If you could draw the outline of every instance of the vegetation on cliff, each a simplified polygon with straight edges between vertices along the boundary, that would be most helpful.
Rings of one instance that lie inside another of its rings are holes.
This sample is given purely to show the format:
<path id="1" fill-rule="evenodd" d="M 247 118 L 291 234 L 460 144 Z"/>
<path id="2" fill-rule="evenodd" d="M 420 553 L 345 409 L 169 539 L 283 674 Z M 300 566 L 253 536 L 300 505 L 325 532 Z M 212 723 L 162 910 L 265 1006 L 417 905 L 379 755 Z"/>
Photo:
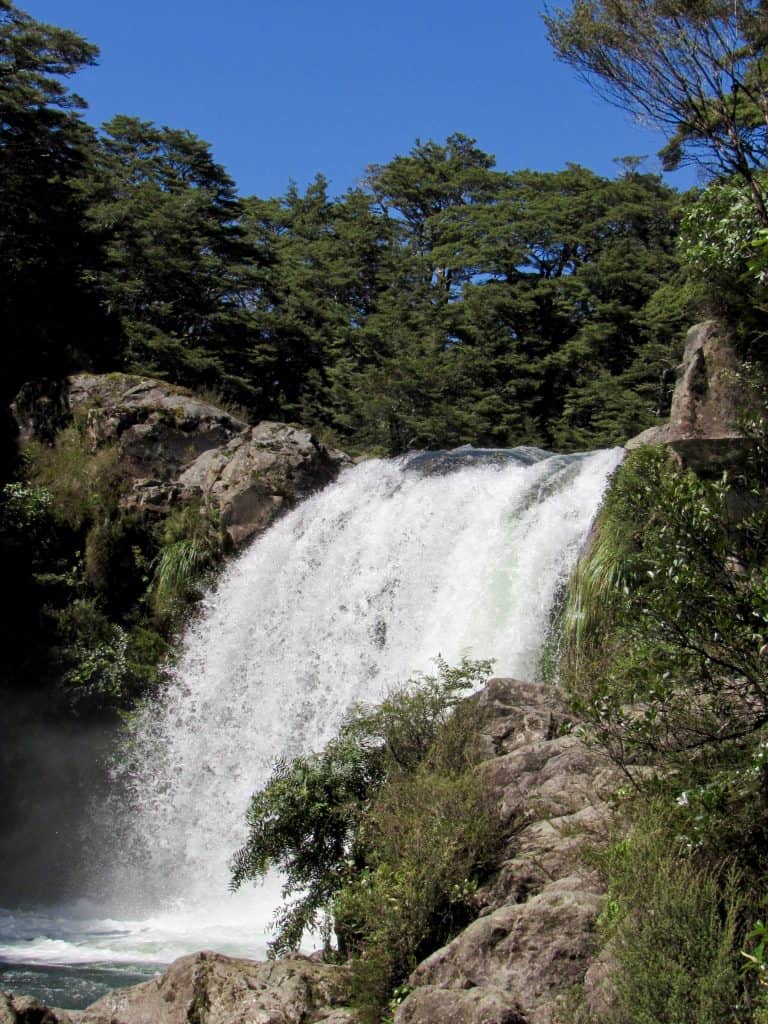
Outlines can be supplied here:
<path id="1" fill-rule="evenodd" d="M 166 515 L 141 510 L 125 511 L 118 504 L 126 481 L 113 445 L 91 451 L 77 424 L 60 432 L 53 446 L 31 443 L 25 451 L 25 481 L 6 484 L 0 493 L 0 547 L 14 596 L 0 626 L 5 684 L 29 696 L 45 693 L 48 714 L 85 716 L 102 715 L 130 709 L 138 699 L 153 692 L 160 682 L 162 661 L 170 652 L 169 641 L 208 575 L 224 558 L 224 534 L 216 518 L 193 504 L 181 505 Z"/>
<path id="2" fill-rule="evenodd" d="M 632 454 L 620 469 L 598 519 L 592 543 L 573 578 L 564 612 L 562 678 L 593 738 L 624 771 L 629 782 L 619 805 L 620 837 L 600 855 L 610 897 L 602 933 L 620 967 L 616 980 L 628 1022 L 669 1019 L 693 1021 L 752 1020 L 754 990 L 741 979 L 748 933 L 761 916 L 768 865 L 768 694 L 765 665 L 768 622 L 768 487 L 763 436 L 756 437 L 752 461 L 739 472 L 708 481 L 680 468 L 664 449 L 648 448 Z"/>
<path id="3" fill-rule="evenodd" d="M 679 3 L 576 0 L 567 8 L 554 8 L 546 19 L 555 51 L 614 103 L 651 121 L 668 136 L 662 155 L 670 167 L 689 160 L 705 167 L 712 180 L 686 207 L 679 251 L 704 303 L 729 323 L 744 358 L 744 432 L 753 440 L 751 457 L 716 479 L 703 479 L 681 468 L 665 450 L 648 449 L 631 455 L 619 472 L 598 521 L 592 544 L 572 580 L 564 613 L 561 675 L 596 742 L 624 769 L 629 785 L 618 806 L 617 838 L 599 855 L 609 895 L 602 935 L 613 964 L 618 1006 L 599 1020 L 648 1024 L 652 1021 L 764 1021 L 766 1013 L 765 903 L 768 838 L 768 691 L 766 687 L 768 535 L 762 323 L 765 313 L 767 128 L 764 114 L 766 14 L 762 3 Z"/>

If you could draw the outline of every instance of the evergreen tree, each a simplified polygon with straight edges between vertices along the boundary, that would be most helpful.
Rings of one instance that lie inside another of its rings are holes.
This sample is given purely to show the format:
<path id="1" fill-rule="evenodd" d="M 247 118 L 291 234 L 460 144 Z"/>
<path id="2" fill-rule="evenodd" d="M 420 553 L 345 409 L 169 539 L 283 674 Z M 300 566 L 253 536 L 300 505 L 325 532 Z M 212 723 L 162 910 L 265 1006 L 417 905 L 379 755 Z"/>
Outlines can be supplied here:
<path id="1" fill-rule="evenodd" d="M 166 378 L 180 384 L 218 389 L 228 397 L 244 400 L 252 393 L 251 338 L 248 311 L 255 283 L 256 254 L 247 247 L 239 221 L 242 212 L 233 181 L 213 158 L 208 145 L 190 132 L 158 126 L 120 115 L 105 125 L 89 188 L 88 222 L 103 244 L 103 259 L 91 269 L 106 308 L 119 322 L 123 339 L 122 366 L 129 370 Z"/>
<path id="2" fill-rule="evenodd" d="M 350 385 L 350 378 L 371 361 L 370 344 L 364 327 L 379 303 L 382 287 L 381 272 L 391 240 L 390 225 L 372 210 L 370 199 L 359 191 L 351 191 L 339 200 L 329 200 L 326 180 L 319 174 L 303 195 L 292 185 L 283 199 L 249 199 L 246 203 L 248 236 L 254 249 L 261 254 L 267 268 L 254 312 L 260 341 L 257 355 L 258 377 L 269 382 L 265 399 L 271 415 L 296 418 L 312 424 L 344 430 L 347 417 L 344 397 Z"/>
<path id="3" fill-rule="evenodd" d="M 768 88 L 768 62 L 764 51 L 768 34 L 768 14 L 764 0 L 574 0 L 569 9 L 555 8 L 544 17 L 556 55 L 572 66 L 604 97 L 662 131 L 668 140 L 662 154 L 669 169 L 691 160 L 712 172 L 741 178 L 751 191 L 755 209 L 763 225 L 768 225 L 768 200 L 759 173 L 768 163 L 768 128 L 765 99 Z"/>
<path id="4" fill-rule="evenodd" d="M 89 165 L 94 144 L 93 134 L 80 117 L 85 102 L 68 90 L 63 80 L 96 61 L 97 49 L 75 33 L 36 21 L 6 0 L 0 0 L 0 321 L 3 337 L 0 400 L 10 400 L 24 381 L 44 367 L 48 376 L 69 372 L 90 359 L 101 360 L 97 339 L 105 333 L 96 307 L 83 284 L 82 270 L 95 257 L 82 226 L 84 204 L 78 185 Z"/>

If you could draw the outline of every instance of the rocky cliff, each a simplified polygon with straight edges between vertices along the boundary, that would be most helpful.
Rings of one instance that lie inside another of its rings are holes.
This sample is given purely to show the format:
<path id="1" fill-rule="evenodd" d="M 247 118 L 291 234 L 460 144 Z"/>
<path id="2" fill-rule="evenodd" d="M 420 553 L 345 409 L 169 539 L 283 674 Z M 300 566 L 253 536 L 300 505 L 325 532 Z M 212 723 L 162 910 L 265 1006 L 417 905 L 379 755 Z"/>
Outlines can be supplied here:
<path id="1" fill-rule="evenodd" d="M 269 525 L 279 513 L 310 492 L 330 482 L 350 460 L 344 454 L 320 444 L 309 431 L 298 426 L 264 421 L 254 426 L 180 388 L 159 381 L 122 374 L 97 375 L 81 374 L 62 381 L 36 381 L 24 386 L 13 406 L 22 441 L 36 439 L 49 444 L 63 427 L 76 422 L 91 451 L 115 444 L 128 487 L 120 502 L 125 509 L 138 508 L 162 513 L 180 502 L 195 500 L 217 513 L 235 547 Z"/>
<path id="2" fill-rule="evenodd" d="M 751 447 L 751 441 L 744 436 L 744 420 L 748 417 L 755 398 L 750 392 L 749 367 L 745 365 L 727 331 L 716 321 L 706 321 L 692 327 L 687 334 L 682 361 L 677 370 L 677 380 L 672 399 L 669 422 L 649 429 L 627 442 L 626 447 L 631 450 L 645 444 L 667 444 L 685 466 L 703 474 L 716 474 L 739 464 Z"/>

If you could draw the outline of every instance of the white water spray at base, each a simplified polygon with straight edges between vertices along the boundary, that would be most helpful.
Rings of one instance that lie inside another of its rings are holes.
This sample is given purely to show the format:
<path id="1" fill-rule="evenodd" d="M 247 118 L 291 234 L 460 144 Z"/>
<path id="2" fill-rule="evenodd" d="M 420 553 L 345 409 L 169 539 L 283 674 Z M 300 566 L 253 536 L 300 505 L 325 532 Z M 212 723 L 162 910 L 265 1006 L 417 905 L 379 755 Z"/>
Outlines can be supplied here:
<path id="1" fill-rule="evenodd" d="M 438 653 L 451 664 L 465 656 L 495 659 L 496 675 L 534 676 L 556 596 L 571 570 L 619 455 L 619 450 L 563 458 L 524 448 L 486 462 L 476 457 L 448 473 L 432 472 L 425 460 L 368 461 L 345 473 L 337 483 L 310 499 L 264 534 L 229 568 L 189 630 L 162 708 L 150 707 L 135 724 L 119 782 L 130 804 L 113 812 L 118 862 L 93 883 L 98 890 L 80 906 L 81 930 L 70 918 L 68 934 L 38 938 L 40 958 L 50 957 L 54 941 L 59 962 L 95 959 L 168 960 L 199 948 L 263 957 L 267 925 L 280 894 L 278 882 L 229 894 L 229 860 L 245 838 L 245 813 L 251 793 L 266 781 L 275 758 L 320 749 L 335 732 L 346 709 L 356 700 L 373 701 L 417 671 L 429 672 Z M 28 929 L 18 916 L 16 939 L 0 943 L 0 959 L 34 954 Z"/>

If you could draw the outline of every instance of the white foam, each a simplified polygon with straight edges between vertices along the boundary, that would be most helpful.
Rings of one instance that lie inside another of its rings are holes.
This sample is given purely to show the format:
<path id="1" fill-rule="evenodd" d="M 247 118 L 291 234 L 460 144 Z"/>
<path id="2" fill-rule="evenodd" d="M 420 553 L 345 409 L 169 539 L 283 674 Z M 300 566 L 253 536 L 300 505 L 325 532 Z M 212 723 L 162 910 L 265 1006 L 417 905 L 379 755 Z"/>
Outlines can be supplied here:
<path id="1" fill-rule="evenodd" d="M 414 474 L 404 460 L 364 462 L 280 521 L 231 565 L 189 631 L 163 708 L 152 707 L 136 723 L 117 783 L 128 793 L 127 803 L 114 803 L 106 810 L 114 840 L 114 861 L 94 879 L 89 901 L 43 917 L 0 917 L 0 959 L 44 963 L 161 962 L 200 948 L 263 957 L 271 914 L 279 899 L 279 882 L 229 893 L 229 860 L 245 838 L 245 814 L 251 794 L 268 778 L 274 758 L 322 748 L 353 700 L 374 700 L 416 671 L 429 671 L 436 654 L 455 664 L 462 656 L 496 659 L 495 673 L 529 678 L 535 672 L 556 594 L 572 568 L 620 451 L 607 451 L 584 456 L 470 466 L 442 476 Z"/>

